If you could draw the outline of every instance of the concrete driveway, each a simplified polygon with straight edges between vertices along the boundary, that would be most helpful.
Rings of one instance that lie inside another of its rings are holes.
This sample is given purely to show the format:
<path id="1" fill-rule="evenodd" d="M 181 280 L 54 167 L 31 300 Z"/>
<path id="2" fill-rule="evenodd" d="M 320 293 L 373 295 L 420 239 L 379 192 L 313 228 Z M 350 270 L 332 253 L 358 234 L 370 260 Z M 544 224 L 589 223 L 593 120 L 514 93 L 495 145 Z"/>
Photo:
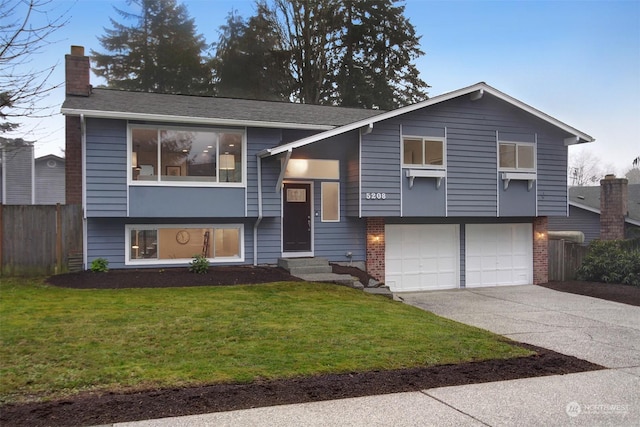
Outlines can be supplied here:
<path id="1" fill-rule="evenodd" d="M 556 291 L 538 286 L 506 286 L 399 294 L 405 303 L 427 310 L 444 317 L 485 329 L 521 342 L 532 344 L 586 360 L 610 368 L 627 368 L 640 367 L 640 307 Z"/>

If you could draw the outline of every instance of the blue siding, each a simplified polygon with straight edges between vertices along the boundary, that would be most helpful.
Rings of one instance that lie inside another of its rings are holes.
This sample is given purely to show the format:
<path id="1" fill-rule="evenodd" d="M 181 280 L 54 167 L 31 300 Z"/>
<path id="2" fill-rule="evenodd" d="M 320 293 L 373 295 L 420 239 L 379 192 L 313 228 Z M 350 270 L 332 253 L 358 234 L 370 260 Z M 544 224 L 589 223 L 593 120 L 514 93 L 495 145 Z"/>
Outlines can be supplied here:
<path id="1" fill-rule="evenodd" d="M 478 101 L 471 101 L 469 96 L 463 96 L 419 110 L 376 124 L 372 133 L 362 138 L 362 193 L 360 198 L 363 216 L 396 216 L 400 189 L 398 179 L 409 179 L 399 176 L 401 143 L 399 129 L 406 135 L 429 136 L 443 136 L 446 128 L 447 160 L 446 169 L 447 215 L 454 217 L 495 217 L 501 215 L 536 216 L 535 190 L 532 194 L 518 185 L 513 187 L 521 193 L 515 198 L 515 191 L 506 196 L 508 200 L 526 200 L 526 210 L 521 206 L 514 210 L 506 206 L 498 206 L 502 181 L 499 176 L 496 131 L 500 139 L 521 142 L 535 142 L 537 137 L 537 160 L 538 170 L 537 191 L 538 215 L 557 215 L 566 211 L 566 181 L 567 149 L 564 145 L 565 134 L 550 124 L 490 95 L 486 95 Z M 368 191 L 387 192 L 386 202 L 368 201 L 363 197 Z M 403 184 L 402 197 L 411 197 L 411 192 L 406 192 Z M 408 213 L 412 212 L 414 202 L 407 202 Z"/>
<path id="2" fill-rule="evenodd" d="M 588 243 L 592 240 L 599 239 L 600 231 L 600 215 L 596 213 L 572 206 L 569 206 L 569 217 L 563 216 L 552 216 L 548 217 L 548 230 L 553 231 L 580 231 L 584 233 L 585 237 L 585 243 Z"/>
<path id="3" fill-rule="evenodd" d="M 392 121 L 376 123 L 372 132 L 361 137 L 361 189 L 360 200 L 363 217 L 374 216 L 400 216 L 400 124 Z M 366 199 L 366 193 L 385 193 L 386 198 L 382 200 L 378 199 Z"/>
<path id="4" fill-rule="evenodd" d="M 157 218 L 176 217 L 191 218 L 195 217 L 242 218 L 245 212 L 245 188 L 196 187 L 136 186 L 130 186 L 130 207 L 129 216 L 134 217 L 142 217 Z"/>
<path id="5" fill-rule="evenodd" d="M 501 183 L 499 185 L 500 216 L 534 216 L 536 207 L 536 183 L 534 182 L 531 190 L 528 190 L 528 181 L 511 180 L 506 191 Z"/>
<path id="6" fill-rule="evenodd" d="M 537 154 L 537 159 L 538 165 L 537 172 L 538 216 L 565 216 L 567 208 L 567 191 L 568 149 L 564 146 L 563 139 L 564 135 L 559 134 L 558 130 L 548 125 L 543 127 L 538 135 Z"/>
<path id="7" fill-rule="evenodd" d="M 258 264 L 275 264 L 281 255 L 281 217 L 269 217 L 263 219 L 259 226 L 258 235 L 259 248 L 258 251 Z"/>
<path id="8" fill-rule="evenodd" d="M 127 154 L 126 150 L 127 132 L 127 121 L 117 120 L 94 119 L 88 118 L 86 122 L 86 213 L 87 217 L 124 217 L 127 213 Z"/>
<path id="9" fill-rule="evenodd" d="M 109 261 L 109 267 L 114 269 L 127 268 L 146 268 L 142 265 L 129 266 L 125 265 L 126 248 L 125 243 L 125 225 L 130 224 L 210 224 L 240 223 L 244 224 L 244 264 L 253 264 L 253 221 L 238 221 L 234 219 L 206 218 L 194 218 L 187 221 L 183 218 L 87 218 L 87 259 L 89 266 L 93 259 L 102 257 Z M 151 268 L 172 267 L 179 266 L 179 264 L 154 264 L 147 267 Z M 229 262 L 229 264 L 238 264 L 238 262 Z"/>
<path id="10" fill-rule="evenodd" d="M 248 143 L 247 154 L 247 215 L 250 217 L 258 217 L 258 192 L 257 161 L 256 154 L 263 149 L 270 148 L 279 144 L 282 140 L 282 131 L 278 129 L 249 128 L 247 131 L 247 139 Z M 275 216 L 279 215 L 280 207 L 280 200 L 279 193 L 276 193 L 275 186 L 280 170 L 280 160 L 272 158 L 267 158 L 261 160 L 262 166 L 263 216 Z"/>
<path id="11" fill-rule="evenodd" d="M 409 188 L 409 179 L 402 179 L 402 215 L 405 217 L 415 216 L 444 217 L 446 214 L 446 179 L 442 179 L 440 188 L 437 188 L 437 180 L 434 178 L 416 178 L 412 188 Z"/>
<path id="12" fill-rule="evenodd" d="M 331 261 L 345 262 L 350 260 L 345 254 L 350 251 L 353 256 L 351 260 L 356 261 L 364 261 L 366 258 L 366 224 L 363 219 L 347 217 L 345 204 L 346 198 L 344 182 L 340 187 L 340 222 L 322 222 L 320 213 L 321 205 L 321 181 L 314 182 L 314 209 L 317 215 L 314 215 L 314 252 L 315 256 L 324 257 Z"/>

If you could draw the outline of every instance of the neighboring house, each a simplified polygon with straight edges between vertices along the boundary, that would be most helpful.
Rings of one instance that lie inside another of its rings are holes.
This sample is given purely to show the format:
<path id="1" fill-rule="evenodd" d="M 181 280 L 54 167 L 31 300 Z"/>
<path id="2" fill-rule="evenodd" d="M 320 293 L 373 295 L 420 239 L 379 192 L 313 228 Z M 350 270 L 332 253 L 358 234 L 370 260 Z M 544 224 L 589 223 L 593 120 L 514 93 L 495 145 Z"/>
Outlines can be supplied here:
<path id="1" fill-rule="evenodd" d="M 89 61 L 81 47 L 72 47 L 72 54 L 66 56 L 67 96 L 61 111 L 66 116 L 67 202 L 82 204 L 85 210 L 85 266 L 98 256 L 108 259 L 111 268 L 185 266 L 194 254 L 203 254 L 214 264 L 275 264 L 280 257 L 324 257 L 332 261 L 365 261 L 368 272 L 396 291 L 539 283 L 547 282 L 547 217 L 567 215 L 567 145 L 594 141 L 590 136 L 481 82 L 410 106 L 387 112 L 298 104 L 92 89 L 89 83 Z"/>
<path id="2" fill-rule="evenodd" d="M 59 203 L 65 205 L 65 159 L 55 155 L 46 155 L 35 159 L 35 204 L 42 204 L 46 205 Z"/>
<path id="3" fill-rule="evenodd" d="M 6 205 L 30 205 L 35 203 L 34 180 L 34 151 L 33 144 L 29 143 L 24 143 L 20 140 L 8 140 L 7 143 L 0 148 L 0 190 L 1 196 L 0 201 Z"/>
<path id="4" fill-rule="evenodd" d="M 585 244 L 601 237 L 601 208 L 607 209 L 618 203 L 614 201 L 608 201 L 602 198 L 602 186 L 589 186 L 587 187 L 569 187 L 569 217 L 557 217 L 549 218 L 549 230 L 558 231 L 580 231 L 585 235 Z M 640 184 L 627 185 L 622 179 L 616 179 L 622 186 L 620 192 L 614 192 L 615 195 L 624 197 L 622 204 L 627 209 L 622 209 L 620 213 L 624 221 L 624 234 L 626 238 L 633 238 L 640 237 Z M 605 202 L 603 207 L 601 200 Z M 627 191 L 623 193 L 625 187 Z"/>
<path id="5" fill-rule="evenodd" d="M 49 155 L 34 159 L 34 149 L 33 144 L 22 145 L 0 148 L 0 202 L 7 205 L 32 205 L 65 203 L 65 159 L 54 155 Z"/>

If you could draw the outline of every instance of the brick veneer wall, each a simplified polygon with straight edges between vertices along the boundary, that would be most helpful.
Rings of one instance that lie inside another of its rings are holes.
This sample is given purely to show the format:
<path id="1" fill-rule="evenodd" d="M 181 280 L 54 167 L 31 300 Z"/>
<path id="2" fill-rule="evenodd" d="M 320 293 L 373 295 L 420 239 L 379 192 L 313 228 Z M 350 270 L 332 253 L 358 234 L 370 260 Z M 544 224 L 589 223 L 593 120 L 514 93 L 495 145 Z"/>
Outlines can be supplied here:
<path id="1" fill-rule="evenodd" d="M 548 217 L 536 217 L 533 221 L 533 284 L 539 284 L 548 282 Z"/>
<path id="2" fill-rule="evenodd" d="M 65 116 L 65 192 L 66 204 L 82 204 L 82 155 L 81 138 L 80 117 L 76 116 Z"/>
<path id="3" fill-rule="evenodd" d="M 628 193 L 628 180 L 623 178 L 616 178 L 612 175 L 607 175 L 604 179 L 600 181 L 601 190 L 600 201 L 600 240 L 616 240 L 625 238 L 625 217 L 628 211 Z"/>
<path id="4" fill-rule="evenodd" d="M 66 204 L 82 204 L 82 147 L 80 117 L 76 116 L 65 116 L 65 177 L 66 183 L 65 190 Z M 84 48 L 80 46 L 71 46 L 71 55 L 65 55 L 65 89 L 67 97 L 72 96 L 82 96 L 86 97 L 90 96 L 91 91 L 90 80 L 90 64 L 89 57 L 84 55 Z"/>
<path id="5" fill-rule="evenodd" d="M 377 280 L 381 281 L 385 281 L 385 229 L 384 218 L 366 218 L 366 236 L 367 240 L 366 245 L 366 266 L 367 272 Z"/>

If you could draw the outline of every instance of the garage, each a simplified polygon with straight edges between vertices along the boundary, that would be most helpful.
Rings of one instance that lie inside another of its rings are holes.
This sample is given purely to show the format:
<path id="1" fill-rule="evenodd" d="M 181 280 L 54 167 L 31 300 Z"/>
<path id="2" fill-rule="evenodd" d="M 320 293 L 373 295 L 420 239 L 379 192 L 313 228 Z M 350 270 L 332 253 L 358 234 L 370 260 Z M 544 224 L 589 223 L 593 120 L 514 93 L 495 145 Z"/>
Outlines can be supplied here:
<path id="1" fill-rule="evenodd" d="M 485 286 L 533 284 L 532 224 L 524 223 L 517 224 L 470 224 L 465 227 L 465 271 L 466 287 L 480 287 Z"/>
<path id="2" fill-rule="evenodd" d="M 392 292 L 420 291 L 427 290 L 459 288 L 459 226 L 452 224 L 390 224 L 385 226 L 385 282 Z"/>

